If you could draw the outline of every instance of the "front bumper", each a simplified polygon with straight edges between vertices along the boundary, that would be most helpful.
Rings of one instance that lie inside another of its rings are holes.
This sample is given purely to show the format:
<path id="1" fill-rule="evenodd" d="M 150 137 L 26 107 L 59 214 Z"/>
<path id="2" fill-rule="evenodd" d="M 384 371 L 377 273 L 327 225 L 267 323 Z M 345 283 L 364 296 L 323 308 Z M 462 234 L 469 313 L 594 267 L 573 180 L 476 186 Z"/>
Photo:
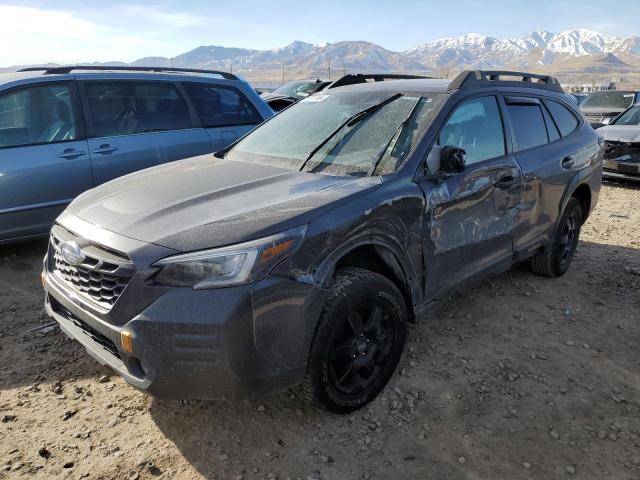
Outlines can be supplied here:
<path id="1" fill-rule="evenodd" d="M 635 181 L 640 181 L 640 161 L 628 161 L 613 159 L 605 159 L 603 162 L 603 178 L 619 179 Z"/>
<path id="2" fill-rule="evenodd" d="M 193 290 L 189 288 L 162 288 L 147 286 L 141 275 L 135 276 L 109 313 L 93 310 L 82 297 L 76 294 L 71 286 L 51 270 L 46 259 L 43 280 L 46 312 L 58 322 L 65 333 L 82 344 L 95 360 L 110 367 L 133 386 L 157 397 L 180 399 L 194 398 L 247 397 L 296 385 L 303 380 L 311 340 L 325 297 L 325 290 L 289 279 L 271 275 L 256 284 L 211 290 Z M 133 353 L 128 353 L 121 345 L 121 333 L 126 330 L 133 340 Z M 145 289 L 150 289 L 151 293 L 145 296 Z M 136 298 L 140 308 L 135 310 Z"/>

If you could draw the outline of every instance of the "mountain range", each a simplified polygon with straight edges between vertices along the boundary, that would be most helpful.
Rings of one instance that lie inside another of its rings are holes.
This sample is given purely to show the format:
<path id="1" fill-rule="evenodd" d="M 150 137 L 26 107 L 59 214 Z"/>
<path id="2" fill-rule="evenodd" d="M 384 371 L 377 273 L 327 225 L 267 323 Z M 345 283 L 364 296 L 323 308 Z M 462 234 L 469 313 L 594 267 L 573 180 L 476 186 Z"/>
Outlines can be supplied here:
<path id="1" fill-rule="evenodd" d="M 213 46 L 201 46 L 173 58 L 157 57 L 142 58 L 132 63 L 140 66 L 151 65 L 216 69 L 237 71 L 254 76 L 259 73 L 281 71 L 283 63 L 288 73 L 297 71 L 312 74 L 326 74 L 330 61 L 334 71 L 381 72 L 399 71 L 404 72 L 436 72 L 444 70 L 459 70 L 467 68 L 502 68 L 552 71 L 558 73 L 571 73 L 575 70 L 584 73 L 617 73 L 640 72 L 640 36 L 622 37 L 607 35 L 584 29 L 575 29 L 555 34 L 545 31 L 536 31 L 524 36 L 508 39 L 501 39 L 472 33 L 459 37 L 434 40 L 400 52 L 390 51 L 374 43 L 363 41 L 344 41 L 319 45 L 299 41 L 295 41 L 283 47 L 267 50 L 259 50 Z"/>
<path id="2" fill-rule="evenodd" d="M 201 46 L 172 58 L 162 57 L 144 57 L 128 65 L 200 68 L 239 72 L 248 79 L 271 81 L 282 78 L 283 69 L 287 78 L 327 77 L 329 65 L 334 76 L 346 72 L 404 72 L 447 76 L 463 69 L 503 69 L 537 71 L 559 75 L 630 75 L 640 81 L 640 36 L 623 37 L 604 34 L 584 29 L 575 29 L 557 33 L 539 30 L 517 38 L 503 39 L 472 33 L 458 37 L 437 39 L 399 52 L 391 51 L 377 44 L 365 41 L 342 41 L 334 43 L 314 44 L 301 41 L 295 41 L 283 47 L 265 50 L 218 46 Z M 109 62 L 108 65 L 127 65 L 121 62 Z"/>

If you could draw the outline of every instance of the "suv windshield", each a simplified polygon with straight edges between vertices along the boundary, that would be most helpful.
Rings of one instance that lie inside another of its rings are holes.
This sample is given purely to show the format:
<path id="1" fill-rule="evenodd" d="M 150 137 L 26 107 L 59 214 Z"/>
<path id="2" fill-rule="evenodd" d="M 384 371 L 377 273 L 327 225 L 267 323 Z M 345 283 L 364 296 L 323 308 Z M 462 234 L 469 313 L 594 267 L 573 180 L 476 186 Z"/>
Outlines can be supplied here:
<path id="1" fill-rule="evenodd" d="M 229 159 L 334 175 L 364 176 L 371 174 L 386 174 L 394 172 L 404 160 L 426 126 L 434 109 L 434 100 L 441 95 L 422 96 L 418 94 L 394 95 L 388 92 L 355 92 L 319 93 L 305 99 L 274 117 L 241 140 L 228 154 Z M 350 118 L 378 104 L 382 105 L 350 122 Z"/>
<path id="2" fill-rule="evenodd" d="M 625 125 L 640 126 L 640 106 L 636 106 L 629 109 L 616 120 L 613 124 L 618 125 Z"/>
<path id="3" fill-rule="evenodd" d="M 607 107 L 619 109 L 625 109 L 629 107 L 634 103 L 635 97 L 635 93 L 631 92 L 613 91 L 602 91 L 600 92 L 595 92 L 588 95 L 581 105 L 582 108 L 607 108 Z"/>
<path id="4" fill-rule="evenodd" d="M 323 82 L 296 81 L 287 83 L 281 86 L 272 92 L 274 94 L 292 97 L 296 97 L 303 98 L 308 96 L 315 92 Z"/>

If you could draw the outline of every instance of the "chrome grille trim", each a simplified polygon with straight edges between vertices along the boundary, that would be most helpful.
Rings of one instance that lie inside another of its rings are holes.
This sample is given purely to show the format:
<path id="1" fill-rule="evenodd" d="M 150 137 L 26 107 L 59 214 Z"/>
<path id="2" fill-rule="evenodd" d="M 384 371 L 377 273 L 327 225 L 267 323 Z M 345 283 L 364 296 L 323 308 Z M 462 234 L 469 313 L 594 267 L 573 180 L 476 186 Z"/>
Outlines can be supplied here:
<path id="1" fill-rule="evenodd" d="M 59 225 L 54 225 L 50 239 L 50 267 L 54 275 L 92 304 L 102 310 L 107 311 L 111 309 L 129 283 L 136 270 L 132 261 L 125 255 L 121 253 L 91 242 L 70 232 Z M 60 246 L 67 241 L 74 241 L 80 245 L 85 257 L 79 265 L 70 265 L 62 256 Z"/>

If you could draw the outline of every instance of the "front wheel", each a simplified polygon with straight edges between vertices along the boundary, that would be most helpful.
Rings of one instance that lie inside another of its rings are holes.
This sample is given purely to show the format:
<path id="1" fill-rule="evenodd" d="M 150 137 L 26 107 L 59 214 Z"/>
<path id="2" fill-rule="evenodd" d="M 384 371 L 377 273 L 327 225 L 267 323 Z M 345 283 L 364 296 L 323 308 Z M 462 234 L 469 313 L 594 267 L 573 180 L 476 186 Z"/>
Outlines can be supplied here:
<path id="1" fill-rule="evenodd" d="M 570 198 L 566 207 L 559 221 L 550 244 L 532 257 L 530 265 L 533 272 L 537 274 L 549 277 L 557 277 L 563 275 L 568 270 L 578 245 L 583 215 L 582 208 L 579 201 L 575 198 Z"/>
<path id="2" fill-rule="evenodd" d="M 370 271 L 358 268 L 345 268 L 336 273 L 330 294 L 320 318 L 312 344 L 306 377 L 300 388 L 304 397 L 323 410 L 339 413 L 345 413 L 359 409 L 375 398 L 391 377 L 400 359 L 405 342 L 407 327 L 407 312 L 403 296 L 395 285 L 385 277 Z"/>

